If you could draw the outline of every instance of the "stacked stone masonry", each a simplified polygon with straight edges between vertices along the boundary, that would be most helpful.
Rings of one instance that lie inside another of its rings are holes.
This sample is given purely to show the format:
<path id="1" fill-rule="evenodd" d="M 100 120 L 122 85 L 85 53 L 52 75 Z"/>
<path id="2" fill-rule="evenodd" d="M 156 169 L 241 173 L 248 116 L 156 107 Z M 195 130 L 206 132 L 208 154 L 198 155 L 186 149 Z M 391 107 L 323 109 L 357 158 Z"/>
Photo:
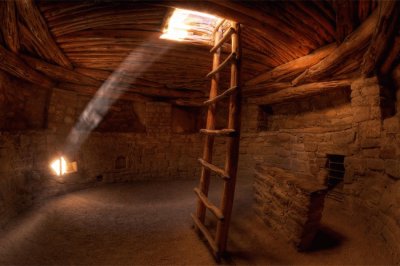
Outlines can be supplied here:
<path id="1" fill-rule="evenodd" d="M 317 233 L 322 215 L 327 188 L 315 181 L 310 181 L 313 177 L 308 177 L 299 178 L 287 171 L 274 167 L 270 167 L 256 166 L 254 187 L 255 191 L 256 209 L 257 214 L 263 219 L 265 223 L 277 236 L 287 240 L 293 244 L 300 250 L 305 250 L 309 249 L 316 233 Z"/>
<path id="2" fill-rule="evenodd" d="M 99 130 L 92 132 L 73 157 L 78 163 L 78 173 L 60 178 L 53 176 L 48 165 L 57 153 L 67 146 L 66 141 L 72 129 L 80 119 L 82 113 L 92 98 L 74 92 L 55 88 L 50 91 L 10 77 L 9 85 L 2 84 L 0 95 L 0 106 L 13 106 L 14 110 L 7 110 L 0 115 L 0 223 L 4 223 L 22 209 L 43 198 L 73 190 L 96 185 L 103 182 L 120 182 L 133 180 L 199 178 L 200 167 L 197 161 L 202 152 L 203 137 L 196 133 L 188 133 L 173 129 L 175 123 L 171 104 L 160 102 L 140 102 L 116 101 Z M 380 110 L 380 87 L 376 78 L 359 78 L 349 88 L 290 102 L 275 104 L 265 108 L 244 102 L 243 108 L 241 141 L 238 178 L 253 178 L 256 164 L 284 169 L 299 178 L 305 177 L 324 185 L 327 177 L 326 163 L 328 154 L 343 155 L 346 170 L 342 192 L 344 196 L 343 208 L 357 215 L 365 216 L 366 223 L 371 227 L 368 231 L 377 233 L 395 254 L 400 248 L 400 121 L 400 114 L 383 119 Z M 214 163 L 223 167 L 225 152 L 225 139 L 218 137 L 215 144 Z M 221 125 L 226 122 L 226 113 L 222 110 L 218 117 Z M 22 93 L 18 94 L 4 86 L 17 87 Z M 268 110 L 267 115 L 260 119 L 260 109 Z M 129 113 L 129 121 L 123 121 L 122 117 Z M 23 125 L 16 125 L 17 121 L 25 121 Z"/>

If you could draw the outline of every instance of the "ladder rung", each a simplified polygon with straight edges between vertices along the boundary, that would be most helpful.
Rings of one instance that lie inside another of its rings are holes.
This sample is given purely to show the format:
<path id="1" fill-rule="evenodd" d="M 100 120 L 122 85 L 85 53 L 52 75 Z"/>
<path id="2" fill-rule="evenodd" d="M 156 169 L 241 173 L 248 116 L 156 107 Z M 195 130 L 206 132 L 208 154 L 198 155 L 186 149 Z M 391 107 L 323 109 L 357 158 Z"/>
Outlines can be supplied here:
<path id="1" fill-rule="evenodd" d="M 228 31 L 226 33 L 220 40 L 210 51 L 210 53 L 213 53 L 222 46 L 235 31 L 235 29 L 231 27 L 230 27 Z"/>
<path id="2" fill-rule="evenodd" d="M 216 26 L 213 31 L 212 34 L 215 34 L 216 30 L 217 32 L 219 28 L 223 25 L 226 20 L 224 19 L 222 19 Z"/>
<path id="3" fill-rule="evenodd" d="M 226 180 L 230 178 L 228 174 L 222 169 L 212 164 L 207 162 L 201 158 L 198 159 L 198 160 L 203 166 L 204 167 L 216 173 L 224 179 Z"/>
<path id="4" fill-rule="evenodd" d="M 209 78 L 213 76 L 220 71 L 232 60 L 236 60 L 236 54 L 237 53 L 233 52 L 217 67 L 217 68 L 212 71 L 208 73 L 206 77 Z"/>
<path id="5" fill-rule="evenodd" d="M 223 215 L 221 210 L 216 206 L 210 202 L 210 201 L 207 197 L 198 187 L 194 188 L 194 191 L 202 202 L 219 220 L 223 220 L 224 219 L 224 215 Z"/>
<path id="6" fill-rule="evenodd" d="M 216 253 L 220 252 L 219 251 L 217 246 L 214 240 L 209 231 L 201 222 L 194 214 L 191 214 L 191 216 L 196 226 L 202 233 L 207 240 L 209 244 L 214 251 Z"/>
<path id="7" fill-rule="evenodd" d="M 229 136 L 231 137 L 236 135 L 236 131 L 233 129 L 223 129 L 219 130 L 205 129 L 200 129 L 200 133 L 201 133 L 209 135 L 218 135 Z"/>
<path id="8" fill-rule="evenodd" d="M 208 105 L 213 103 L 221 99 L 230 95 L 235 92 L 238 88 L 238 86 L 233 86 L 235 87 L 232 87 L 225 91 L 221 94 L 215 97 L 204 102 L 205 105 Z"/>

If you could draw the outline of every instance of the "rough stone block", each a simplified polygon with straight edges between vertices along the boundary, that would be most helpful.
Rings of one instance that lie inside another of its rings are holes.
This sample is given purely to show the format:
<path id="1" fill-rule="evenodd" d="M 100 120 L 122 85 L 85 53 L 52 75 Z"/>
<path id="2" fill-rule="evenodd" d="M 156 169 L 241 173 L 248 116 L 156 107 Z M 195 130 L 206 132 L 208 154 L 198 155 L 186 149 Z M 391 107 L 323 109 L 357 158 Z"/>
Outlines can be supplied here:
<path id="1" fill-rule="evenodd" d="M 400 160 L 387 159 L 389 160 L 385 160 L 385 166 L 384 164 L 385 171 L 388 175 L 394 178 L 399 179 L 400 179 Z"/>
<path id="2" fill-rule="evenodd" d="M 373 148 L 380 147 L 380 139 L 376 138 L 364 138 L 366 139 L 361 139 L 361 147 L 364 148 Z"/>
<path id="3" fill-rule="evenodd" d="M 376 138 L 380 137 L 381 133 L 381 122 L 378 120 L 370 120 L 372 121 L 367 121 L 360 123 L 360 128 L 359 133 L 360 137 L 371 138 Z"/>
<path id="4" fill-rule="evenodd" d="M 309 152 L 313 152 L 317 151 L 318 145 L 319 144 L 315 143 L 305 142 L 304 145 L 304 151 Z"/>
<path id="5" fill-rule="evenodd" d="M 255 177 L 254 188 L 256 196 L 256 209 L 261 211 L 256 212 L 264 221 L 267 226 L 276 234 L 284 238 L 295 245 L 300 250 L 304 250 L 309 247 L 318 229 L 323 209 L 326 192 L 326 187 L 320 184 L 314 177 L 307 175 L 297 175 L 295 176 L 291 173 L 280 168 L 263 166 L 258 165 L 255 170 Z"/>
<path id="6" fill-rule="evenodd" d="M 345 131 L 332 133 L 331 138 L 334 144 L 347 144 L 352 143 L 355 139 L 355 131 L 353 130 L 347 130 Z"/>
<path id="7" fill-rule="evenodd" d="M 368 169 L 375 170 L 383 170 L 385 167 L 384 160 L 380 159 L 366 159 L 366 166 Z"/>
<path id="8" fill-rule="evenodd" d="M 380 153 L 380 158 L 385 159 L 392 159 L 396 158 L 397 152 L 397 150 L 395 146 L 393 145 L 385 145 L 381 148 Z"/>
<path id="9" fill-rule="evenodd" d="M 383 128 L 386 132 L 387 133 L 396 133 L 400 132 L 400 127 L 399 118 L 397 117 L 390 117 L 392 118 L 385 119 L 383 123 Z"/>
<path id="10" fill-rule="evenodd" d="M 356 123 L 368 120 L 370 119 L 370 107 L 366 106 L 362 106 L 360 107 L 354 107 L 353 110 L 353 121 Z"/>

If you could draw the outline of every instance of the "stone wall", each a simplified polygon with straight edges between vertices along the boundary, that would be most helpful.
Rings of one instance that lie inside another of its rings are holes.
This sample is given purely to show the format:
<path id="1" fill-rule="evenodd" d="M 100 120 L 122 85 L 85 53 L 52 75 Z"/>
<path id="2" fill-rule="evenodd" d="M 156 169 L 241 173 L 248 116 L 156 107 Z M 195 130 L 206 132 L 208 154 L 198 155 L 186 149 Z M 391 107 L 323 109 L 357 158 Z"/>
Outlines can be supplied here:
<path id="1" fill-rule="evenodd" d="M 48 106 L 48 112 L 39 113 L 24 106 L 22 110 L 28 115 L 32 110 L 32 121 L 40 122 L 41 127 L 24 127 L 17 130 L 13 127 L 2 128 L 0 135 L 0 226 L 23 209 L 45 198 L 74 190 L 109 182 L 123 182 L 135 180 L 199 178 L 201 169 L 196 159 L 202 155 L 202 137 L 197 133 L 190 133 L 172 130 L 177 116 L 172 114 L 172 105 L 161 102 L 146 102 L 116 101 L 111 107 L 105 118 L 95 130 L 89 134 L 83 131 L 77 131 L 85 140 L 82 145 L 66 156 L 78 162 L 78 172 L 60 177 L 53 175 L 48 164 L 57 156 L 59 151 L 66 151 L 71 145 L 68 137 L 91 99 L 75 92 L 54 88 L 49 99 L 43 101 L 40 94 L 26 96 L 45 111 Z M 38 93 L 29 84 L 12 79 L 20 88 L 23 94 L 31 89 L 31 93 Z M 16 101 L 10 102 L 3 97 L 1 107 L 13 107 Z M 7 91 L 7 83 L 2 83 L 2 90 Z M 20 102 L 30 104 L 26 99 Z"/>
<path id="2" fill-rule="evenodd" d="M 339 188 L 342 198 L 341 206 L 351 214 L 361 218 L 368 228 L 366 234 L 374 233 L 382 238 L 388 249 L 393 251 L 395 255 L 399 256 L 400 244 L 400 144 L 399 140 L 400 134 L 399 112 L 393 117 L 382 119 L 380 103 L 382 89 L 376 78 L 360 78 L 351 85 L 351 95 L 348 90 L 312 97 L 292 103 L 287 103 L 269 106 L 269 117 L 257 115 L 262 107 L 248 105 L 246 117 L 252 117 L 245 129 L 244 139 L 243 156 L 250 164 L 261 163 L 266 166 L 277 167 L 287 170 L 299 177 L 309 176 L 322 184 L 326 183 L 329 172 L 327 168 L 327 157 L 332 154 L 344 156 L 345 172 L 344 181 Z M 260 127 L 260 122 L 268 124 Z M 255 158 L 252 163 L 249 157 Z"/>
<path id="3" fill-rule="evenodd" d="M 305 176 L 301 178 L 283 169 L 274 167 L 265 167 L 258 165 L 256 170 L 254 186 L 255 190 L 256 210 L 257 214 L 263 219 L 265 223 L 277 237 L 281 237 L 289 241 L 299 250 L 308 250 L 318 230 L 322 215 L 327 187 L 322 185 L 315 181 L 309 181 L 313 178 Z"/>
<path id="4" fill-rule="evenodd" d="M 243 117 L 248 118 L 243 123 L 243 128 L 241 152 L 241 161 L 253 168 L 256 163 L 277 167 L 288 170 L 299 175 L 311 175 L 322 183 L 325 181 L 326 173 L 325 167 L 328 154 L 336 154 L 347 155 L 351 154 L 352 145 L 356 137 L 355 129 L 353 127 L 353 114 L 350 102 L 350 91 L 346 89 L 293 102 L 271 105 L 272 112 L 267 121 L 259 119 L 263 106 L 249 104 L 244 107 Z M 268 123 L 268 128 L 264 127 L 264 123 Z M 248 169 L 247 174 L 251 175 Z"/>

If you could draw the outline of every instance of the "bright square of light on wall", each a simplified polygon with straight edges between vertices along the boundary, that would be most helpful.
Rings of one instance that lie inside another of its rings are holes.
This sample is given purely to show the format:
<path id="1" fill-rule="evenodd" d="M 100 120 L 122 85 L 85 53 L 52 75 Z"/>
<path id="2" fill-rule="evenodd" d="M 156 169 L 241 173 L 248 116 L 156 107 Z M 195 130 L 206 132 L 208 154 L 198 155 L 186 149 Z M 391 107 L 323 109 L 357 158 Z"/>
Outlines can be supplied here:
<path id="1" fill-rule="evenodd" d="M 72 173 L 77 171 L 77 162 L 67 162 L 67 160 L 62 156 L 60 156 L 52 161 L 50 165 L 50 166 L 53 171 L 57 176 L 61 176 L 68 173 Z"/>
<path id="2" fill-rule="evenodd" d="M 212 40 L 212 33 L 215 27 L 221 20 L 219 17 L 205 13 L 194 11 L 182 9 L 175 9 L 167 20 L 165 28 L 163 30 L 163 34 L 159 37 L 162 39 L 166 39 L 178 41 L 188 41 L 201 43 L 205 43 L 209 44 Z"/>

